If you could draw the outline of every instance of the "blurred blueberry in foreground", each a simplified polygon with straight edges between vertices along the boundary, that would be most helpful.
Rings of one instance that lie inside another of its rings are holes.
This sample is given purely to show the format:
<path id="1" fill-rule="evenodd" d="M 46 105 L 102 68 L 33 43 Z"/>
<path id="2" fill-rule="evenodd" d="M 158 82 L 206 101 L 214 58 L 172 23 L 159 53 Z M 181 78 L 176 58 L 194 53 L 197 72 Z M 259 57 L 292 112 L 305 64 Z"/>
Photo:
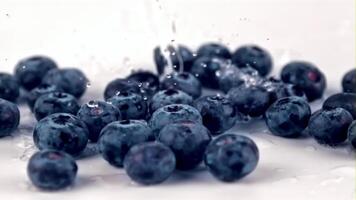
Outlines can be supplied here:
<path id="1" fill-rule="evenodd" d="M 9 101 L 2 99 L 0 99 L 0 138 L 3 137 L 11 135 L 12 132 L 16 130 L 19 124 L 20 120 L 20 112 L 16 104 L 13 103 Z"/>

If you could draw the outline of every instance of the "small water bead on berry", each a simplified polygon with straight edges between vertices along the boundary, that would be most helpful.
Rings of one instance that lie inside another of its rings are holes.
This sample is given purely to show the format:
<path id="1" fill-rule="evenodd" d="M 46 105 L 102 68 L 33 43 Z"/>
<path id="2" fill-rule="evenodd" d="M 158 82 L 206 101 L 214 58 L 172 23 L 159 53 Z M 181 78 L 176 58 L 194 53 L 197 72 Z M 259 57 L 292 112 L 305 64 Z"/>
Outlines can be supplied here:
<path id="1" fill-rule="evenodd" d="M 198 48 L 197 53 L 197 57 L 216 57 L 225 59 L 229 59 L 231 58 L 231 54 L 228 48 L 225 46 L 221 44 L 215 43 L 206 43 L 208 44 L 204 44 Z"/>
<path id="2" fill-rule="evenodd" d="M 168 124 L 161 130 L 157 139 L 160 142 L 166 145 L 174 152 L 176 159 L 176 168 L 180 170 L 189 170 L 195 168 L 202 162 L 205 150 L 211 139 L 210 133 L 208 129 L 199 123 L 191 122 L 183 122 L 177 123 Z"/>
<path id="3" fill-rule="evenodd" d="M 135 93 L 140 94 L 141 92 L 141 90 L 138 83 L 136 81 L 124 79 L 116 79 L 112 81 L 106 86 L 104 93 L 104 99 L 107 100 L 112 97 L 118 94 L 125 92 L 131 93 Z"/>
<path id="4" fill-rule="evenodd" d="M 20 87 L 15 77 L 7 73 L 0 73 L 0 98 L 13 102 L 17 102 L 16 101 L 20 94 Z"/>
<path id="5" fill-rule="evenodd" d="M 31 56 L 33 57 L 26 58 L 19 61 L 15 67 L 15 76 L 21 86 L 25 89 L 30 91 L 31 90 L 36 87 L 42 83 L 42 80 L 45 76 L 50 70 L 57 69 L 57 65 L 51 58 L 44 56 Z"/>
<path id="6" fill-rule="evenodd" d="M 252 140 L 247 137 L 239 135 L 231 134 L 224 134 L 213 140 L 208 146 L 205 153 L 204 160 L 205 164 L 212 175 L 218 179 L 225 182 L 230 182 L 238 180 L 246 176 L 256 169 L 259 159 L 259 153 L 258 149 L 256 145 Z"/>
<path id="7" fill-rule="evenodd" d="M 101 132 L 100 137 L 98 143 L 99 149 L 104 159 L 114 166 L 118 167 L 122 167 L 126 154 L 132 146 L 151 140 L 154 137 L 151 129 L 145 121 L 141 120 L 123 120 L 121 121 L 113 122 L 107 125 Z"/>
<path id="8" fill-rule="evenodd" d="M 236 109 L 231 101 L 223 96 L 214 95 L 212 96 L 205 96 L 198 99 L 194 102 L 194 106 L 201 114 L 204 126 L 206 126 L 213 135 L 218 135 L 233 127 L 236 121 L 237 117 L 238 110 Z"/>
<path id="9" fill-rule="evenodd" d="M 316 111 L 311 117 L 309 121 L 308 128 L 308 132 L 318 143 L 327 145 L 331 146 L 335 146 L 340 144 L 344 142 L 347 138 L 349 125 L 352 123 L 353 119 L 351 114 L 346 110 L 342 108 L 337 108 L 333 109 Z"/>
<path id="10" fill-rule="evenodd" d="M 351 113 L 354 119 L 356 119 L 356 94 L 352 93 L 338 93 L 329 97 L 324 101 L 323 105 L 323 109 L 327 109 L 342 108 L 346 109 L 347 111 Z"/>
<path id="11" fill-rule="evenodd" d="M 278 100 L 270 106 L 267 110 L 265 114 L 265 121 L 268 127 L 272 134 L 283 137 L 291 138 L 292 137 L 297 137 L 301 136 L 305 128 L 307 127 L 309 119 L 311 115 L 311 110 L 306 100 L 299 97 L 286 97 Z"/>
<path id="12" fill-rule="evenodd" d="M 143 96 L 149 97 L 149 98 L 153 96 L 160 88 L 160 84 L 159 77 L 151 72 L 149 71 L 143 71 L 139 70 L 141 71 L 137 71 L 130 74 L 126 79 L 129 80 L 139 83 L 141 86 L 141 90 L 143 94 Z"/>
<path id="13" fill-rule="evenodd" d="M 247 45 L 239 48 L 234 52 L 232 56 L 232 60 L 235 65 L 240 68 L 251 67 L 258 71 L 261 76 L 265 76 L 270 73 L 271 69 L 272 71 L 273 64 L 271 55 L 264 49 L 258 46 L 254 45 Z"/>
<path id="14" fill-rule="evenodd" d="M 356 120 L 354 121 L 350 124 L 350 125 L 348 129 L 348 140 L 354 149 L 356 149 Z"/>
<path id="15" fill-rule="evenodd" d="M 167 179 L 171 176 L 175 168 L 176 164 L 176 160 L 173 152 L 166 146 L 161 143 L 155 142 L 148 142 L 139 144 L 132 147 L 126 155 L 124 161 L 124 167 L 127 174 L 132 180 L 140 184 L 146 185 L 150 185 L 157 184 L 161 183 Z"/>
<path id="16" fill-rule="evenodd" d="M 70 114 L 64 113 L 57 113 L 48 116 L 39 121 L 34 128 L 33 137 L 35 145 L 41 150 L 46 149 L 51 149 L 56 150 L 63 151 L 72 155 L 79 155 L 85 148 L 88 142 L 88 138 L 89 132 L 85 123 L 75 116 Z"/>
<path id="17" fill-rule="evenodd" d="M 162 82 L 161 88 L 165 89 L 169 89 L 171 88 L 183 91 L 184 92 L 191 96 L 195 99 L 201 96 L 202 92 L 202 87 L 200 81 L 193 75 L 189 73 L 184 72 L 182 73 L 174 73 L 167 76 L 165 78 Z"/>
<path id="18" fill-rule="evenodd" d="M 281 73 L 281 79 L 286 83 L 290 83 L 303 90 L 307 97 L 309 101 L 313 101 L 322 97 L 323 94 L 326 87 L 326 79 L 323 73 L 313 64 L 308 62 L 302 61 L 294 61 L 284 66 Z"/>
<path id="19" fill-rule="evenodd" d="M 73 96 L 67 93 L 58 92 L 54 92 L 52 93 L 44 94 L 36 100 L 33 111 L 36 118 L 38 120 L 42 119 L 47 116 L 56 113 L 67 113 L 76 115 L 78 111 L 80 108 L 79 104 L 76 98 Z"/>
<path id="20" fill-rule="evenodd" d="M 119 109 L 113 105 L 109 103 L 101 101 L 89 101 L 89 102 L 83 105 L 82 105 L 77 114 L 78 117 L 87 125 L 89 132 L 89 140 L 93 142 L 97 142 L 98 139 L 101 131 L 106 125 L 114 121 L 120 120 L 121 119 L 121 115 Z"/>
<path id="21" fill-rule="evenodd" d="M 63 189 L 73 184 L 77 175 L 78 167 L 74 159 L 69 155 L 63 152 L 54 150 L 44 150 L 34 154 L 30 159 L 27 168 L 27 174 L 33 184 L 40 189 L 45 190 L 58 190 Z"/>
<path id="22" fill-rule="evenodd" d="M 13 103 L 4 99 L 1 99 L 0 97 L 0 138 L 3 137 L 11 135 L 12 132 L 16 130 L 19 124 L 20 120 L 20 112 L 16 104 Z"/>
<path id="23" fill-rule="evenodd" d="M 153 96 L 150 102 L 149 108 L 150 106 L 150 112 L 152 113 L 158 109 L 164 106 L 172 104 L 187 104 L 189 105 L 193 103 L 193 101 L 192 97 L 185 93 L 179 90 L 173 89 L 166 89 L 168 90 L 164 90 L 160 91 Z"/>
<path id="24" fill-rule="evenodd" d="M 27 103 L 31 110 L 33 111 L 34 106 L 37 99 L 43 95 L 56 92 L 63 92 L 62 89 L 61 89 L 54 85 L 42 84 L 33 89 L 28 93 L 26 97 Z"/>
<path id="25" fill-rule="evenodd" d="M 356 93 L 356 69 L 352 69 L 343 76 L 342 83 L 343 91 L 346 92 L 352 93 Z"/>

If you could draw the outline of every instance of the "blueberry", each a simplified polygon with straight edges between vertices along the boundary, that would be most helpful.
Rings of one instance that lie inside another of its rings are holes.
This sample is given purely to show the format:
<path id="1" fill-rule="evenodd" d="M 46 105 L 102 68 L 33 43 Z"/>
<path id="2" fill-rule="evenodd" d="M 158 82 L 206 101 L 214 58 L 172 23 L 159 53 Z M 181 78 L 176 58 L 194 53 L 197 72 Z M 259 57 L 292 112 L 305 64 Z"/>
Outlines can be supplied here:
<path id="1" fill-rule="evenodd" d="M 356 119 L 356 94 L 352 93 L 339 93 L 331 96 L 326 99 L 323 104 L 323 109 L 331 109 L 340 107 L 345 109 L 352 114 L 353 118 Z"/>
<path id="2" fill-rule="evenodd" d="M 257 147 L 255 143 L 250 139 L 244 136 L 237 135 L 231 134 L 225 134 L 220 136 L 211 142 L 208 146 L 204 157 L 204 161 L 210 173 L 221 181 L 230 182 L 240 179 L 251 173 L 256 167 L 259 160 L 259 152 Z"/>
<path id="3" fill-rule="evenodd" d="M 57 113 L 48 116 L 37 123 L 34 130 L 33 135 L 34 143 L 40 150 L 45 149 L 50 149 L 64 151 L 72 155 L 79 155 L 85 148 L 87 144 L 89 132 L 85 123 L 75 116 L 70 114 L 64 113 Z"/>
<path id="4" fill-rule="evenodd" d="M 16 78 L 9 74 L 5 73 L 0 73 L 0 98 L 13 102 L 16 102 L 17 98 L 18 98 L 20 93 L 19 86 L 18 82 L 17 82 Z"/>
<path id="5" fill-rule="evenodd" d="M 61 89 L 54 85 L 42 84 L 40 84 L 40 85 L 33 89 L 28 93 L 26 97 L 27 103 L 32 111 L 33 111 L 35 103 L 39 97 L 40 97 L 43 95 L 56 92 L 63 92 L 62 89 Z"/>
<path id="6" fill-rule="evenodd" d="M 141 91 L 139 85 L 136 81 L 124 79 L 116 79 L 112 81 L 106 86 L 104 93 L 104 99 L 107 100 L 112 97 L 122 92 L 135 93 L 141 93 Z"/>
<path id="7" fill-rule="evenodd" d="M 311 110 L 306 100 L 299 97 L 286 97 L 278 100 L 270 106 L 267 110 L 265 114 L 265 121 L 270 131 L 275 135 L 283 137 L 297 137 L 302 135 L 303 130 L 307 127 L 309 119 L 311 114 Z"/>
<path id="8" fill-rule="evenodd" d="M 159 90 L 160 86 L 160 82 L 158 76 L 148 71 L 138 71 L 133 73 L 127 77 L 127 80 L 130 80 L 138 83 L 143 86 L 141 86 L 141 92 L 145 93 L 142 95 L 149 97 L 151 97 Z"/>
<path id="9" fill-rule="evenodd" d="M 191 70 L 191 73 L 198 78 L 203 86 L 212 89 L 219 89 L 219 79 L 217 75 L 218 72 L 221 68 L 223 64 L 224 66 L 225 60 L 213 57 L 199 57 L 194 63 Z"/>
<path id="10" fill-rule="evenodd" d="M 168 90 L 163 90 L 155 94 L 152 98 L 150 102 L 150 112 L 152 113 L 158 109 L 164 106 L 172 104 L 192 104 L 193 100 L 192 97 L 185 93 L 179 90 L 171 89 L 166 89 Z"/>
<path id="11" fill-rule="evenodd" d="M 344 93 L 345 92 L 356 93 L 356 69 L 353 69 L 351 70 L 345 74 L 342 80 L 342 85 Z"/>
<path id="12" fill-rule="evenodd" d="M 14 130 L 16 130 L 19 124 L 20 118 L 20 112 L 16 104 L 13 103 L 9 101 L 2 99 L 0 99 L 0 138 L 3 137 L 10 135 Z"/>
<path id="13" fill-rule="evenodd" d="M 149 122 L 149 124 L 155 134 L 158 134 L 161 129 L 166 125 L 171 123 L 180 122 L 192 121 L 193 122 L 202 123 L 202 118 L 198 110 L 191 106 L 183 104 L 172 104 L 160 108 L 153 113 Z"/>
<path id="14" fill-rule="evenodd" d="M 297 87 L 304 91 L 309 101 L 313 101 L 322 97 L 323 94 L 326 87 L 326 80 L 324 74 L 314 65 L 310 63 L 302 61 L 295 61 L 290 63 L 283 67 L 281 74 L 281 78 L 285 83 L 289 83 L 293 84 Z"/>
<path id="15" fill-rule="evenodd" d="M 124 119 L 145 119 L 147 114 L 148 108 L 147 101 L 140 94 L 129 92 L 121 92 L 107 100 L 110 103 L 119 109 L 121 113 L 121 118 Z"/>
<path id="16" fill-rule="evenodd" d="M 261 85 L 270 93 L 271 100 L 271 104 L 272 103 L 279 99 L 286 97 L 292 97 L 290 96 L 300 97 L 304 99 L 307 99 L 305 95 L 304 91 L 297 87 L 293 84 L 285 83 L 280 80 L 274 78 L 270 78 L 268 79 L 263 81 Z"/>
<path id="17" fill-rule="evenodd" d="M 192 122 L 185 122 L 181 123 L 175 123 L 166 125 L 160 132 L 157 141 L 161 142 L 170 148 L 174 152 L 176 159 L 176 168 L 180 170 L 189 170 L 194 168 L 198 166 L 202 162 L 205 150 L 211 139 L 210 133 L 208 129 L 202 125 L 198 123 Z"/>
<path id="18" fill-rule="evenodd" d="M 270 95 L 267 90 L 263 87 L 259 85 L 251 85 L 251 86 L 244 84 L 243 84 L 239 86 L 231 89 L 228 93 L 228 99 L 231 99 L 230 100 L 240 113 L 251 116 L 252 117 L 257 117 L 263 115 L 268 108 L 271 100 Z"/>
<path id="19" fill-rule="evenodd" d="M 314 137 L 317 142 L 321 144 L 325 144 L 331 146 L 335 146 L 344 142 L 347 138 L 348 127 L 352 123 L 353 119 L 351 114 L 346 110 L 342 108 L 336 108 L 334 109 L 326 110 L 322 110 L 318 111 L 311 116 L 307 129 L 309 134 Z"/>
<path id="20" fill-rule="evenodd" d="M 27 173 L 33 185 L 41 189 L 46 190 L 58 190 L 63 189 L 73 184 L 75 180 L 77 174 L 78 168 L 76 163 L 74 159 L 69 155 L 63 152 L 54 150 L 44 150 L 34 154 L 30 159 L 27 168 Z"/>
<path id="21" fill-rule="evenodd" d="M 80 98 L 85 92 L 87 87 L 88 81 L 86 77 L 83 72 L 78 69 L 72 68 L 67 68 L 65 69 L 60 69 L 58 70 L 56 69 L 49 71 L 43 79 L 42 83 L 50 85 L 55 85 L 59 88 L 63 90 L 63 91 L 72 95 L 76 97 L 76 98 Z"/>
<path id="22" fill-rule="evenodd" d="M 121 118 L 120 110 L 113 105 L 109 103 L 101 101 L 89 101 L 89 102 L 83 105 L 82 105 L 77 114 L 78 118 L 82 120 L 86 125 L 88 127 L 89 133 L 89 140 L 93 142 L 97 142 L 98 139 L 101 131 L 106 125 L 114 121 L 120 120 Z"/>
<path id="23" fill-rule="evenodd" d="M 169 148 L 162 144 L 157 142 L 148 142 L 133 146 L 126 155 L 124 161 L 124 167 L 129 177 L 134 181 L 141 184 L 146 185 L 158 184 L 166 180 L 173 172 L 175 168 L 176 161 L 175 157 L 173 153 Z"/>
<path id="24" fill-rule="evenodd" d="M 58 92 L 53 92 L 55 93 L 50 93 L 43 95 L 36 100 L 33 111 L 35 116 L 37 120 L 43 119 L 45 117 L 55 113 L 67 113 L 71 114 L 76 115 L 78 111 L 80 108 L 79 104 L 76 98 L 70 94 Z"/>
<path id="25" fill-rule="evenodd" d="M 47 57 L 43 56 L 33 56 L 19 61 L 15 67 L 15 76 L 19 82 L 20 85 L 27 90 L 31 90 L 41 84 L 43 78 L 47 73 L 48 72 L 53 69 L 57 69 L 57 64 L 51 59 Z"/>
<path id="26" fill-rule="evenodd" d="M 230 100 L 224 97 L 215 95 L 216 96 L 205 96 L 198 99 L 194 102 L 194 106 L 201 114 L 204 126 L 206 126 L 213 135 L 218 135 L 233 127 L 236 121 L 237 117 L 237 112 L 238 112 Z"/>
<path id="27" fill-rule="evenodd" d="M 121 120 L 123 121 L 113 122 L 107 125 L 101 132 L 100 138 L 98 144 L 100 151 L 104 159 L 114 166 L 119 167 L 123 167 L 124 158 L 127 153 L 132 146 L 148 141 L 152 136 L 152 131 L 146 122 L 142 120 Z"/>
<path id="28" fill-rule="evenodd" d="M 184 92 L 193 97 L 194 99 L 200 97 L 202 92 L 202 87 L 200 81 L 193 75 L 189 73 L 184 72 L 182 73 L 174 73 L 166 76 L 162 83 L 162 88 L 164 89 L 168 89 L 172 88 L 183 91 Z"/>
<path id="29" fill-rule="evenodd" d="M 232 61 L 236 66 L 240 68 L 251 67 L 257 70 L 261 76 L 265 76 L 270 73 L 271 69 L 272 71 L 273 64 L 271 56 L 266 50 L 258 46 L 254 45 L 247 45 L 239 48 L 233 53 L 232 57 Z"/>
<path id="30" fill-rule="evenodd" d="M 231 58 L 231 54 L 228 48 L 225 46 L 221 44 L 213 43 L 208 43 L 199 47 L 199 48 L 197 51 L 197 57 L 217 57 L 225 59 L 229 59 Z"/>
<path id="31" fill-rule="evenodd" d="M 348 140 L 351 144 L 354 149 L 356 149 L 356 120 L 352 122 L 348 129 Z"/>

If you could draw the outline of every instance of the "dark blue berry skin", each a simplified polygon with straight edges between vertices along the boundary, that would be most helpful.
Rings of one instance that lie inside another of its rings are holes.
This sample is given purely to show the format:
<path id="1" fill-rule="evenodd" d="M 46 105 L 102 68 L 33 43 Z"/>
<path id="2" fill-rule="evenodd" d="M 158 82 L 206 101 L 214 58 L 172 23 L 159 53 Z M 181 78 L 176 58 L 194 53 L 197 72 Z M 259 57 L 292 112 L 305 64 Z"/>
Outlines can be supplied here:
<path id="1" fill-rule="evenodd" d="M 16 104 L 13 103 L 9 101 L 2 99 L 0 99 L 0 138 L 3 137 L 8 136 L 15 130 L 16 130 L 19 124 L 20 120 L 20 112 Z"/>
<path id="2" fill-rule="evenodd" d="M 57 69 L 49 71 L 43 79 L 42 83 L 50 85 L 55 85 L 59 88 L 60 88 L 65 92 L 70 94 L 76 97 L 76 98 L 80 98 L 85 92 L 87 88 L 88 80 L 84 74 L 83 72 L 78 69 L 74 68 L 67 68 L 65 69 L 61 69 L 57 70 Z"/>
<path id="3" fill-rule="evenodd" d="M 149 98 L 153 96 L 160 88 L 160 84 L 159 77 L 151 72 L 149 71 L 136 71 L 138 72 L 134 72 L 125 79 L 130 80 L 138 83 L 143 86 L 141 86 L 141 92 L 143 93 L 142 95 L 147 97 Z"/>
<path id="4" fill-rule="evenodd" d="M 194 106 L 201 114 L 204 126 L 208 128 L 212 135 L 218 135 L 233 127 L 236 121 L 238 112 L 230 100 L 222 96 L 218 96 L 205 96 L 198 99 L 194 102 Z"/>
<path id="5" fill-rule="evenodd" d="M 75 180 L 77 174 L 78 168 L 76 163 L 74 159 L 69 155 L 63 152 L 54 150 L 44 150 L 34 154 L 30 159 L 27 168 L 27 173 L 33 185 L 43 190 L 58 190 L 63 189 L 73 184 Z"/>
<path id="6" fill-rule="evenodd" d="M 352 93 L 338 93 L 329 97 L 324 101 L 323 105 L 323 109 L 331 109 L 340 107 L 345 109 L 352 114 L 353 118 L 356 119 L 356 94 Z"/>
<path id="7" fill-rule="evenodd" d="M 256 145 L 252 140 L 247 137 L 239 135 L 231 134 L 225 134 L 220 136 L 211 142 L 208 146 L 205 153 L 204 161 L 210 173 L 218 179 L 225 182 L 231 182 L 242 178 L 251 173 L 256 167 L 258 163 L 259 159 L 259 153 L 258 149 Z"/>
<path id="8" fill-rule="evenodd" d="M 20 93 L 19 86 L 18 82 L 17 82 L 16 78 L 9 74 L 5 73 L 0 73 L 0 98 L 13 102 L 16 102 L 17 98 L 18 98 Z"/>
<path id="9" fill-rule="evenodd" d="M 323 94 L 326 87 L 326 79 L 323 73 L 314 65 L 310 63 L 302 61 L 295 61 L 290 63 L 283 67 L 281 74 L 281 78 L 285 83 L 289 83 L 293 84 L 297 87 L 304 91 L 309 101 L 313 101 L 322 97 Z"/>
<path id="10" fill-rule="evenodd" d="M 67 113 L 71 114 L 76 115 L 78 111 L 80 108 L 80 106 L 76 98 L 68 93 L 54 92 L 55 93 L 50 93 L 43 95 L 36 100 L 33 111 L 35 116 L 37 120 L 39 120 L 43 119 L 43 118 L 55 113 Z"/>
<path id="11" fill-rule="evenodd" d="M 198 123 L 202 123 L 202 118 L 198 110 L 197 111 L 194 107 L 184 104 L 172 104 L 160 108 L 153 113 L 149 122 L 149 124 L 156 136 L 162 128 L 166 125 L 172 123 L 183 122 L 190 121 Z"/>
<path id="12" fill-rule="evenodd" d="M 191 73 L 198 78 L 203 86 L 212 89 L 219 89 L 219 80 L 217 74 L 217 73 L 221 68 L 225 61 L 215 57 L 199 57 L 194 63 L 191 69 Z"/>
<path id="13" fill-rule="evenodd" d="M 342 85 L 344 93 L 345 92 L 352 93 L 356 93 L 356 69 L 352 69 L 354 70 L 351 70 L 345 74 L 342 80 Z"/>
<path id="14" fill-rule="evenodd" d="M 349 127 L 348 130 L 348 140 L 354 149 L 356 149 L 356 121 L 353 121 Z"/>
<path id="15" fill-rule="evenodd" d="M 163 90 L 155 94 L 152 98 L 150 102 L 150 112 L 152 113 L 158 109 L 164 106 L 172 104 L 187 104 L 189 105 L 193 103 L 193 101 L 192 97 L 185 93 L 179 90 L 173 89 L 166 89 L 168 90 Z"/>
<path id="16" fill-rule="evenodd" d="M 101 131 L 106 125 L 110 123 L 121 119 L 121 115 L 119 109 L 117 108 L 113 105 L 109 103 L 101 101 L 89 101 L 89 102 L 83 105 L 82 105 L 77 114 L 78 118 L 82 120 L 86 125 L 88 127 L 89 133 L 89 140 L 92 142 L 97 142 L 98 139 Z"/>
<path id="17" fill-rule="evenodd" d="M 123 167 L 123 164 L 125 156 L 131 147 L 137 144 L 149 141 L 153 135 L 151 129 L 145 121 L 141 120 L 121 120 L 123 121 L 113 122 L 107 125 L 101 132 L 100 138 L 98 144 L 100 151 L 104 159 L 112 165 L 118 167 Z"/>
<path id="18" fill-rule="evenodd" d="M 160 143 L 156 142 L 148 142 L 133 146 L 126 155 L 124 161 L 124 167 L 127 174 L 132 180 L 140 184 L 147 185 L 159 184 L 166 180 L 173 172 L 175 168 L 176 164 L 176 160 L 173 152 L 166 146 Z"/>
<path id="19" fill-rule="evenodd" d="M 51 59 L 47 57 L 43 56 L 33 56 L 19 61 L 19 62 L 15 67 L 15 76 L 22 87 L 29 91 L 41 84 L 43 78 L 50 70 L 57 69 L 57 64 Z"/>
<path id="20" fill-rule="evenodd" d="M 189 170 L 195 168 L 202 162 L 205 150 L 211 139 L 210 133 L 208 129 L 202 125 L 198 123 L 192 122 L 184 122 L 182 123 L 175 123 L 166 125 L 160 132 L 157 141 L 161 142 L 170 148 L 174 152 L 176 159 L 176 168 L 180 170 Z"/>
<path id="21" fill-rule="evenodd" d="M 42 84 L 33 89 L 28 93 L 26 97 L 27 103 L 31 110 L 33 111 L 34 106 L 37 99 L 43 95 L 56 92 L 63 92 L 62 89 L 61 89 L 54 85 Z"/>
<path id="22" fill-rule="evenodd" d="M 232 57 L 232 61 L 236 66 L 240 68 L 251 67 L 257 70 L 261 76 L 265 76 L 269 74 L 272 69 L 273 65 L 272 59 L 270 54 L 264 49 L 258 46 L 254 45 L 247 45 L 239 48 L 233 53 Z"/>
<path id="23" fill-rule="evenodd" d="M 123 120 L 128 119 L 145 119 L 147 115 L 148 109 L 147 101 L 140 94 L 127 92 L 121 92 L 107 100 L 110 103 L 119 109 L 121 113 L 121 117 Z"/>
<path id="24" fill-rule="evenodd" d="M 334 108 L 336 109 L 324 110 L 318 111 L 311 116 L 308 126 L 308 132 L 318 143 L 327 145 L 331 146 L 335 146 L 342 143 L 347 139 L 348 129 L 349 125 L 352 123 L 353 119 L 351 114 L 346 110 L 342 108 Z"/>
<path id="25" fill-rule="evenodd" d="M 116 79 L 112 81 L 106 86 L 104 93 L 104 99 L 107 100 L 112 97 L 120 93 L 126 92 L 129 93 L 135 93 L 140 94 L 141 92 L 139 85 L 136 81 L 124 79 Z"/>
<path id="26" fill-rule="evenodd" d="M 33 135 L 34 143 L 40 150 L 45 149 L 51 149 L 56 150 L 63 151 L 72 155 L 79 155 L 85 148 L 88 142 L 88 138 L 89 132 L 85 123 L 75 116 L 70 114 L 64 113 L 57 113 L 49 116 L 41 120 L 36 124 Z"/>
<path id="27" fill-rule="evenodd" d="M 301 136 L 303 131 L 307 127 L 309 119 L 311 115 L 311 110 L 306 100 L 299 97 L 286 97 L 278 100 L 270 106 L 267 110 L 265 114 L 265 121 L 269 129 L 274 135 L 288 138 Z"/>
<path id="28" fill-rule="evenodd" d="M 231 54 L 228 48 L 225 46 L 221 44 L 213 43 L 208 43 L 208 44 L 201 45 L 197 51 L 197 57 L 217 57 L 225 59 L 229 59 L 231 58 Z"/>
<path id="29" fill-rule="evenodd" d="M 171 88 L 183 91 L 184 92 L 191 96 L 195 99 L 201 96 L 202 92 L 202 87 L 200 81 L 193 75 L 189 73 L 184 72 L 182 73 L 174 73 L 167 76 L 166 77 L 162 82 L 161 88 L 166 89 L 171 89 Z"/>
<path id="30" fill-rule="evenodd" d="M 227 96 L 229 100 L 230 100 L 240 113 L 251 116 L 252 117 L 258 117 L 264 114 L 265 112 L 268 108 L 270 104 L 271 98 L 269 92 L 263 87 L 259 85 L 251 85 L 251 86 L 244 84 L 240 85 L 240 86 L 233 88 L 228 92 Z"/>
<path id="31" fill-rule="evenodd" d="M 305 94 L 304 91 L 292 84 L 285 83 L 280 80 L 272 78 L 270 78 L 262 82 L 262 86 L 270 93 L 271 99 L 271 103 L 272 103 L 279 99 L 286 97 L 290 97 L 294 96 L 296 97 L 300 97 L 304 99 L 307 99 Z"/>

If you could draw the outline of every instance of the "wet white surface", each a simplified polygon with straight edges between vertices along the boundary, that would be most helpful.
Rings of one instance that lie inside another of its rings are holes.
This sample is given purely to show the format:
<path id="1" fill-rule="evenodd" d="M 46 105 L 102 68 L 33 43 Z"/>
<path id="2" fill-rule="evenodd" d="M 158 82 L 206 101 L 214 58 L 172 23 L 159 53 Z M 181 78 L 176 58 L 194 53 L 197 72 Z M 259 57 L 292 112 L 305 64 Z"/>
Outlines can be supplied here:
<path id="1" fill-rule="evenodd" d="M 275 60 L 275 76 L 283 64 L 293 59 L 304 59 L 315 63 L 326 74 L 328 81 L 327 95 L 340 91 L 340 79 L 345 72 L 355 66 L 355 1 L 345 0 L 194 0 L 187 1 L 177 0 L 166 1 L 152 0 L 143 1 L 135 0 L 109 0 L 105 1 L 97 0 L 48 1 L 42 0 L 1 0 L 0 5 L 0 71 L 11 72 L 18 59 L 33 54 L 46 54 L 56 59 L 61 66 L 74 66 L 83 69 L 91 81 L 82 103 L 92 99 L 101 99 L 103 89 L 109 80 L 127 75 L 132 69 L 142 68 L 153 69 L 152 50 L 155 45 L 161 43 L 166 44 L 172 40 L 196 47 L 204 41 L 221 41 L 233 49 L 244 43 L 257 43 L 270 50 Z M 26 166 L 28 158 L 35 150 L 32 141 L 32 131 L 35 121 L 27 108 L 22 106 L 20 127 L 13 137 L 0 139 L 0 199 L 24 200 L 98 199 L 117 198 L 135 200 L 163 199 L 168 200 L 188 199 L 225 200 L 247 199 L 252 200 L 268 199 L 311 200 L 355 200 L 355 153 L 347 147 L 329 148 L 318 145 L 311 139 L 286 139 L 275 137 L 269 134 L 263 122 L 257 120 L 247 124 L 238 124 L 232 132 L 247 135 L 255 140 L 261 152 L 261 159 L 256 171 L 244 179 L 235 183 L 225 184 L 216 180 L 202 168 L 190 173 L 178 172 L 164 184 L 148 187 L 139 186 L 131 182 L 122 170 L 110 167 L 99 155 L 78 160 L 79 170 L 78 179 L 74 187 L 64 191 L 51 193 L 38 191 L 29 182 L 26 175 Z M 320 108 L 320 102 L 314 102 L 313 109 Z"/>

